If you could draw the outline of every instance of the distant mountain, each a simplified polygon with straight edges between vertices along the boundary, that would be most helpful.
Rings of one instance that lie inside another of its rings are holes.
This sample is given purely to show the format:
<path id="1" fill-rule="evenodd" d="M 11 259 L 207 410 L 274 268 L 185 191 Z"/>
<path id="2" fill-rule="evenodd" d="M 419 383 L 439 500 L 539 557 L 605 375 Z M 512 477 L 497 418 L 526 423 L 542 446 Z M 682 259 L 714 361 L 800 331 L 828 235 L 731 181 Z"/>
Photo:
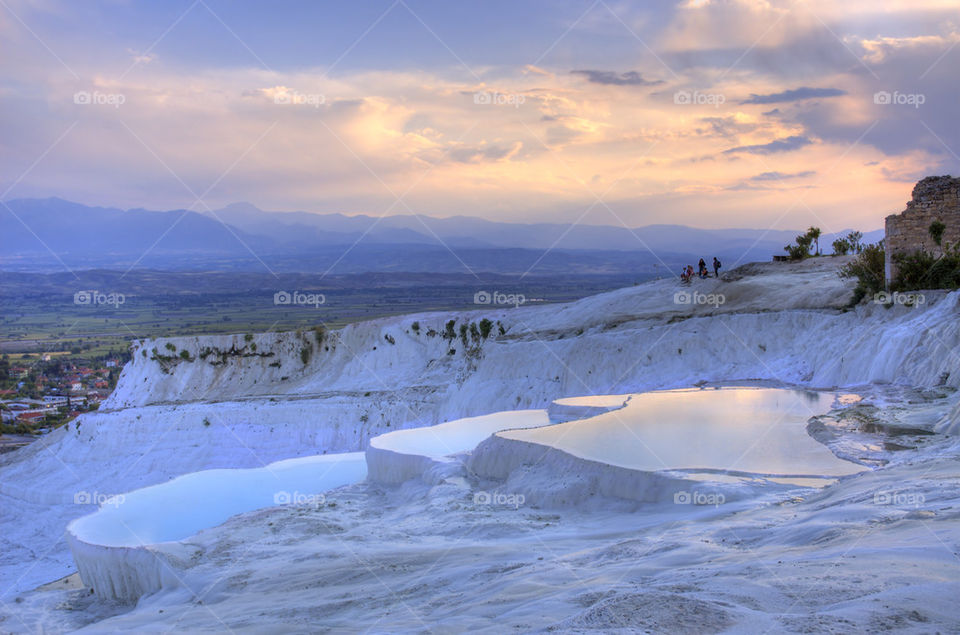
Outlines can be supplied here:
<path id="1" fill-rule="evenodd" d="M 526 273 L 614 273 L 643 270 L 653 273 L 717 255 L 726 265 L 770 258 L 795 238 L 799 231 L 744 229 L 703 230 L 679 225 L 650 225 L 636 228 L 560 223 L 507 223 L 462 216 L 443 218 L 407 215 L 384 216 L 267 212 L 245 202 L 202 213 L 184 210 L 154 211 L 90 207 L 57 198 L 10 200 L 0 210 L 0 267 L 10 270 L 48 270 L 52 268 L 112 268 L 136 266 L 161 269 L 262 270 L 351 273 L 371 271 L 416 271 Z M 821 249 L 829 253 L 833 235 L 821 236 Z M 867 243 L 882 238 L 882 229 L 864 236 Z"/>
<path id="2" fill-rule="evenodd" d="M 274 249 L 279 246 L 272 241 L 219 222 L 207 216 L 187 210 L 176 210 L 159 212 L 137 209 L 125 211 L 113 208 L 90 207 L 57 198 L 43 199 L 20 199 L 7 202 L 7 207 L 0 206 L 0 232 L 4 236 L 0 245 L 0 256 L 36 253 L 46 253 L 51 250 L 59 254 L 108 255 L 142 254 L 148 251 L 172 256 L 185 253 L 206 253 L 219 255 L 246 252 L 242 242 L 254 249 Z"/>
<path id="3" fill-rule="evenodd" d="M 397 215 L 379 218 L 366 215 L 316 214 L 305 212 L 265 212 L 247 203 L 237 203 L 208 214 L 251 233 L 266 234 L 291 242 L 310 228 L 310 234 L 330 245 L 334 238 L 355 240 L 365 234 L 364 240 L 374 243 L 393 243 L 397 242 L 438 244 L 440 239 L 449 246 L 592 250 L 648 250 L 717 255 L 756 254 L 763 259 L 783 252 L 783 246 L 793 241 L 801 230 L 728 229 L 710 230 L 662 224 L 631 228 L 613 226 L 560 223 L 506 223 L 465 216 L 438 218 L 425 216 Z M 821 239 L 821 250 L 830 251 L 830 245 L 837 234 L 825 234 Z M 866 235 L 871 243 L 882 238 L 882 229 Z"/>

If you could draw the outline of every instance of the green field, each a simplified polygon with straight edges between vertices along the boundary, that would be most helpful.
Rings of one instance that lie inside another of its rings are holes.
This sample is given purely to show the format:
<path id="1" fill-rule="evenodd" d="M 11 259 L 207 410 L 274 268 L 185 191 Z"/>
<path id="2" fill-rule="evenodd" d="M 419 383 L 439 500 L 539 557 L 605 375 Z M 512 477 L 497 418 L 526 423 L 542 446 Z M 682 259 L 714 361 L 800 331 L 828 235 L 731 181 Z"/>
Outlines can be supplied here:
<path id="1" fill-rule="evenodd" d="M 328 277 L 293 274 L 288 275 L 156 272 L 135 272 L 125 275 L 118 272 L 80 272 L 80 280 L 65 274 L 0 273 L 0 295 L 3 301 L 0 317 L 0 352 L 65 351 L 95 357 L 127 350 L 130 340 L 156 336 L 281 331 L 324 325 L 331 329 L 353 322 L 384 316 L 430 311 L 480 308 L 473 300 L 478 291 L 523 294 L 529 302 L 554 302 L 567 301 L 635 283 L 635 279 L 622 276 L 568 276 L 515 278 L 491 275 L 480 279 L 464 275 L 418 274 L 364 274 Z M 324 303 L 314 306 L 276 305 L 273 297 L 278 291 L 323 294 Z M 100 295 L 89 294 L 87 303 L 76 303 L 75 293 L 96 290 Z"/>

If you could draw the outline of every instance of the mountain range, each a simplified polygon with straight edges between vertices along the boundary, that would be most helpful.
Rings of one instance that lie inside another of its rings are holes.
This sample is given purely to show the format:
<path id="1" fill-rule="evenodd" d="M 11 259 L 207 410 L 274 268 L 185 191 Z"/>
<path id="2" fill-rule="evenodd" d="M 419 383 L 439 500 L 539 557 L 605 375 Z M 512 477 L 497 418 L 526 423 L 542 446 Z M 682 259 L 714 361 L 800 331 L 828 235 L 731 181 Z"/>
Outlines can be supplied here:
<path id="1" fill-rule="evenodd" d="M 370 216 L 300 212 L 267 212 L 245 202 L 202 213 L 183 209 L 163 211 L 93 207 L 57 198 L 9 200 L 0 207 L 0 268 L 8 270 L 36 270 L 143 267 L 185 270 L 263 270 L 351 273 L 371 271 L 485 271 L 501 273 L 605 273 L 679 267 L 682 263 L 715 256 L 729 263 L 769 259 L 802 232 L 798 230 L 730 229 L 701 229 L 678 225 L 650 225 L 633 228 L 563 223 L 506 223 L 465 216 L 440 218 L 417 215 Z M 834 235 L 825 234 L 820 241 L 822 251 L 829 252 Z M 882 239 L 882 230 L 865 233 L 865 243 Z"/>

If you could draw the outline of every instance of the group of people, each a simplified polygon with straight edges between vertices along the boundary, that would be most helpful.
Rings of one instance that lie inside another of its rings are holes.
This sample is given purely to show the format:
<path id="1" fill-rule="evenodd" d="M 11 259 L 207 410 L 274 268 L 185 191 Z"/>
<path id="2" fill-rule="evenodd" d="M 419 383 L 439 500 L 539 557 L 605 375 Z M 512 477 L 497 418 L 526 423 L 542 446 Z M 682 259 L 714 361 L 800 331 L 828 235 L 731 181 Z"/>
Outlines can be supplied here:
<path id="1" fill-rule="evenodd" d="M 689 283 L 695 274 L 693 265 L 688 265 L 681 271 L 681 280 L 685 283 Z M 698 264 L 698 269 L 696 273 L 701 279 L 710 277 L 706 262 L 702 257 Z M 715 256 L 713 259 L 713 267 L 715 277 L 719 278 L 719 270 L 722 266 L 720 261 Z"/>

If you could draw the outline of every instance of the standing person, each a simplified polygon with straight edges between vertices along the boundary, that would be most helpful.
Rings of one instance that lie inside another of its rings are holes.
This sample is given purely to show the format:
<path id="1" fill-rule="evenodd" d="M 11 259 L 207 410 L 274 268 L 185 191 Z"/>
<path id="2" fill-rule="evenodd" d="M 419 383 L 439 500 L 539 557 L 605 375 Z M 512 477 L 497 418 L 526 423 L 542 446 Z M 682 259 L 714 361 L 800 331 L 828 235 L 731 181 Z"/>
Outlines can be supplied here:
<path id="1" fill-rule="evenodd" d="M 715 273 L 715 277 L 719 278 L 719 269 L 720 269 L 722 265 L 720 261 L 715 257 L 713 259 L 713 266 Z"/>
<path id="2" fill-rule="evenodd" d="M 704 278 L 707 271 L 705 260 L 701 257 L 698 264 L 698 275 L 702 278 Z"/>

